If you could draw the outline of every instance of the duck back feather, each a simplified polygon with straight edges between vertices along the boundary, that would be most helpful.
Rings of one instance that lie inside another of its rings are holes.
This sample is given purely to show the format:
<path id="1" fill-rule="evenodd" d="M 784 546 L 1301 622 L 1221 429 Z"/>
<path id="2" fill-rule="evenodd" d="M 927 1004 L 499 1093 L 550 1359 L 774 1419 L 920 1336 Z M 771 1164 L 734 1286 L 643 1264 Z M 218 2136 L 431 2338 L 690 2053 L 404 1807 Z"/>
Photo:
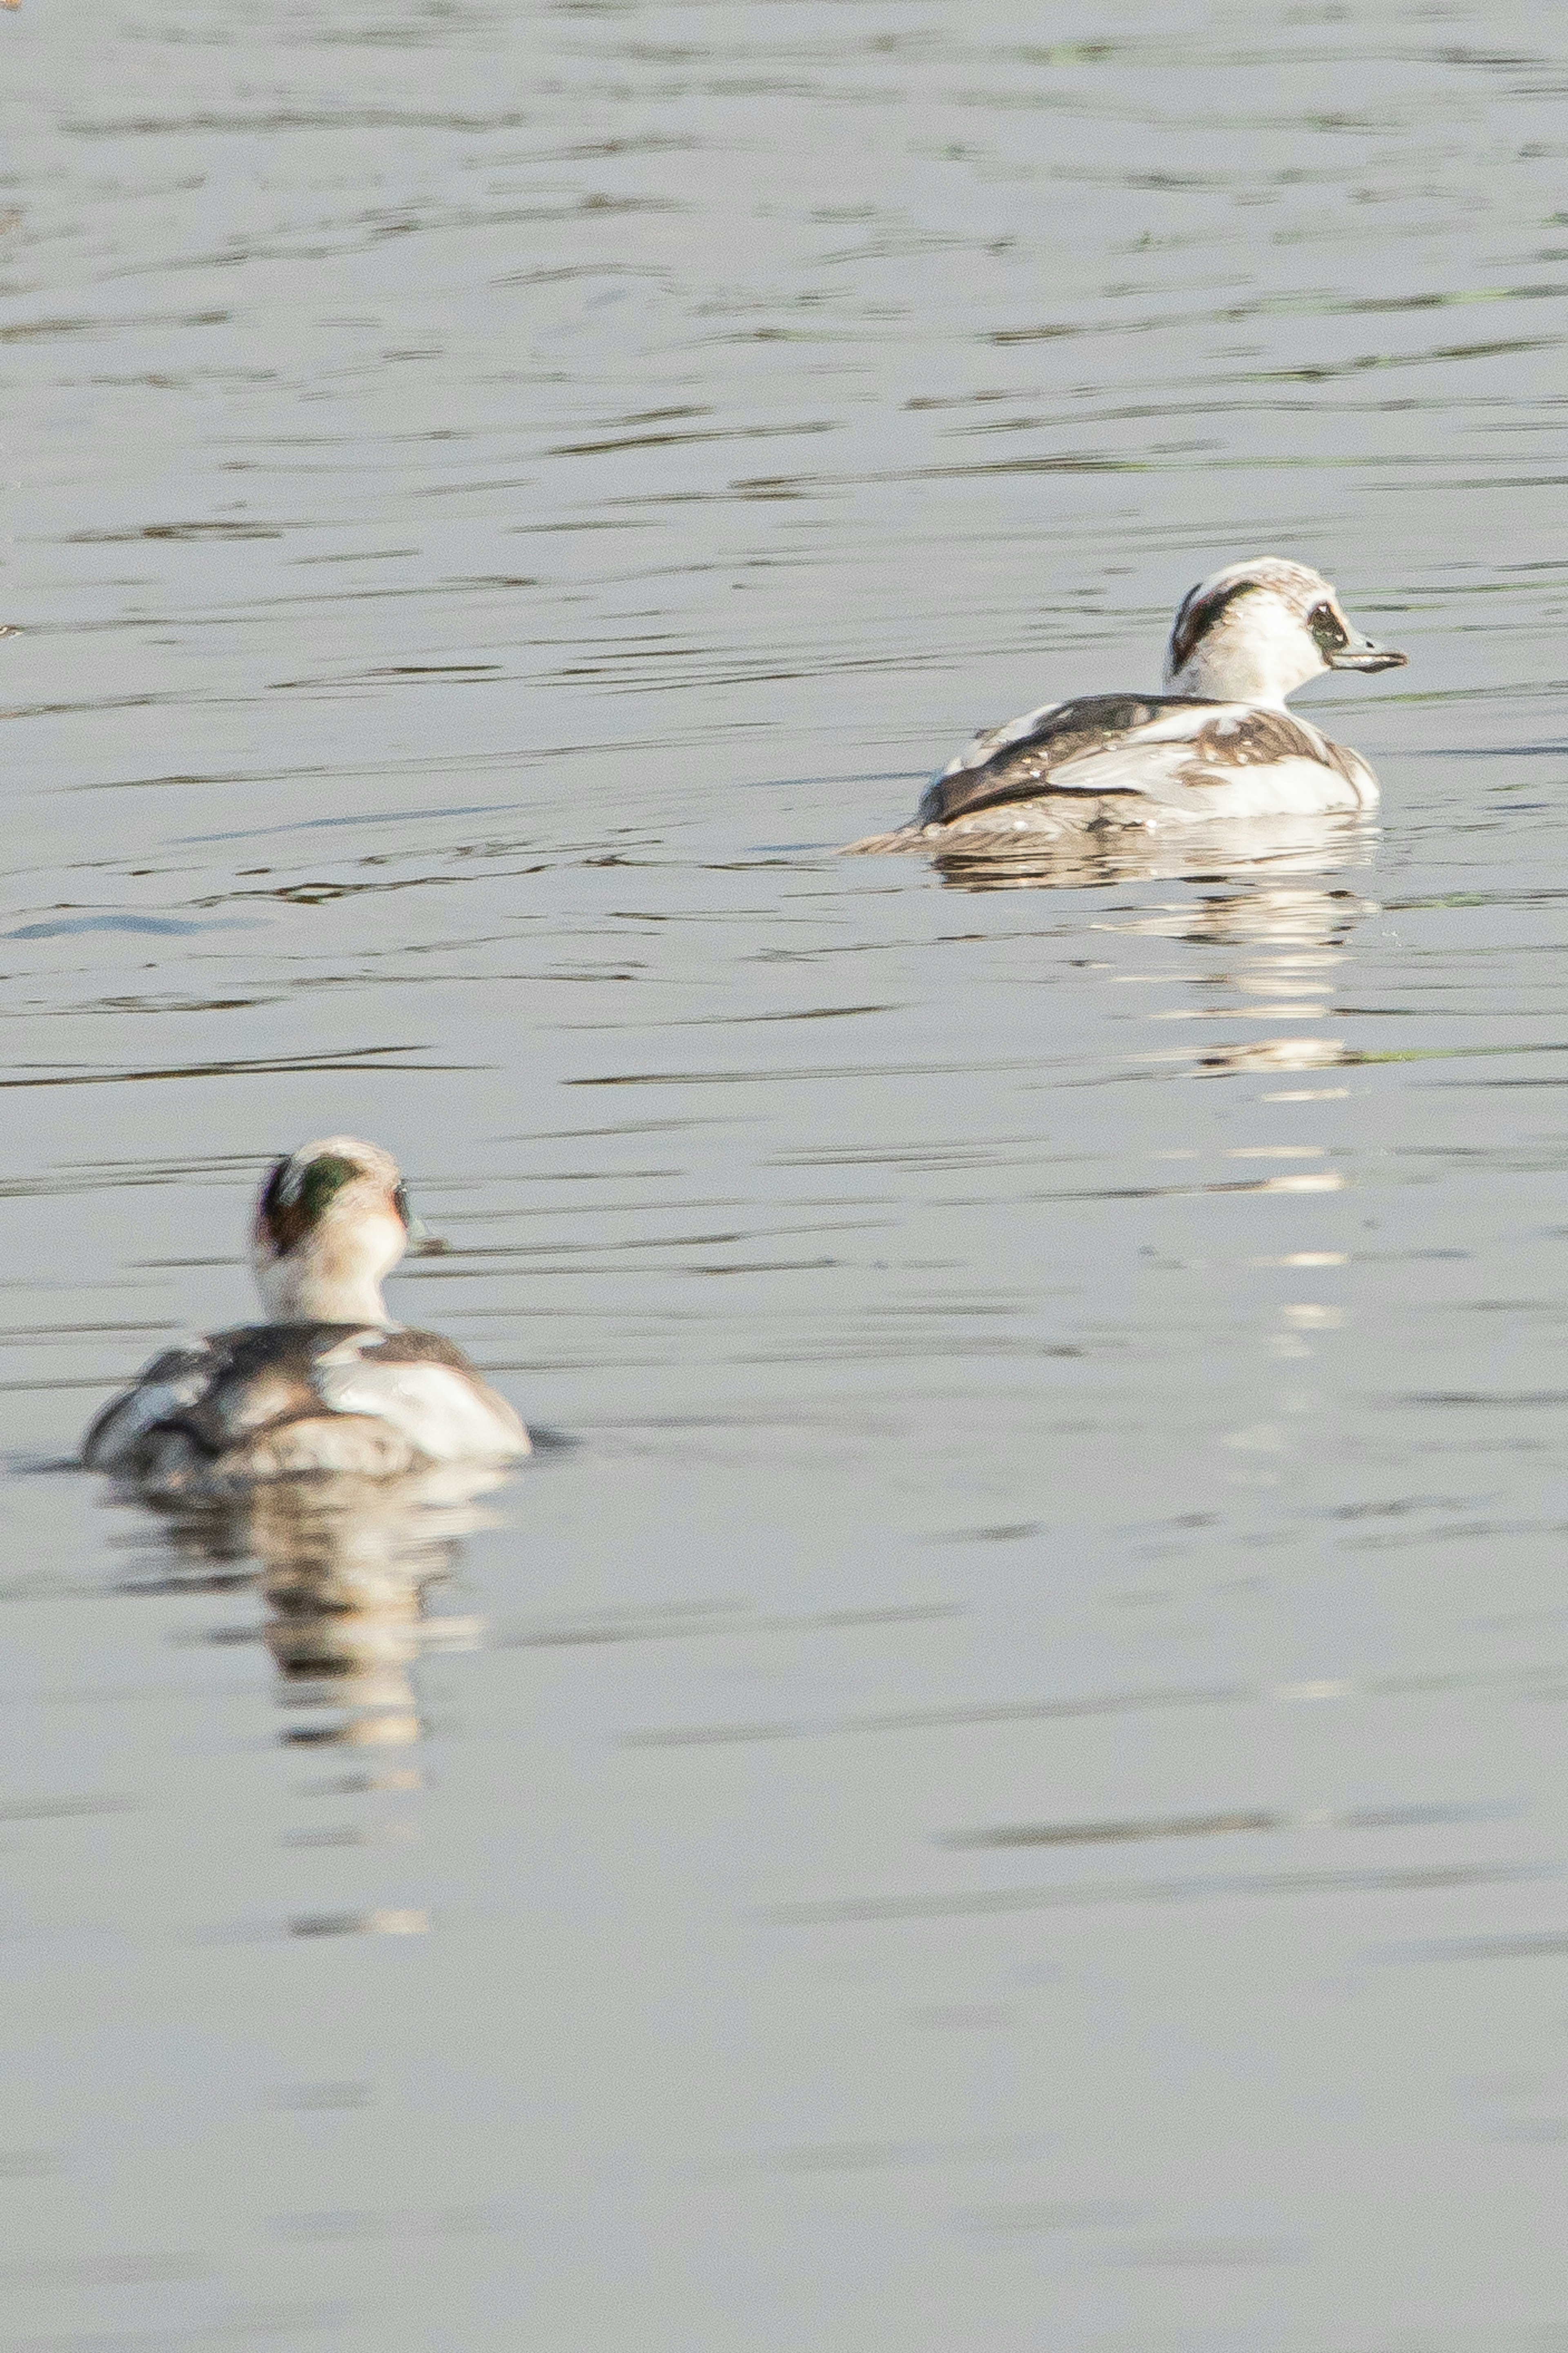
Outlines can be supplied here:
<path id="1" fill-rule="evenodd" d="M 163 1355 L 150 1363 L 133 1388 L 110 1404 L 90 1427 L 83 1449 L 84 1465 L 162 1485 L 222 1487 L 316 1471 L 383 1476 L 436 1461 L 517 1459 L 530 1451 L 527 1434 L 510 1405 L 484 1382 L 461 1350 L 437 1335 L 382 1326 L 301 1323 L 236 1327 Z"/>

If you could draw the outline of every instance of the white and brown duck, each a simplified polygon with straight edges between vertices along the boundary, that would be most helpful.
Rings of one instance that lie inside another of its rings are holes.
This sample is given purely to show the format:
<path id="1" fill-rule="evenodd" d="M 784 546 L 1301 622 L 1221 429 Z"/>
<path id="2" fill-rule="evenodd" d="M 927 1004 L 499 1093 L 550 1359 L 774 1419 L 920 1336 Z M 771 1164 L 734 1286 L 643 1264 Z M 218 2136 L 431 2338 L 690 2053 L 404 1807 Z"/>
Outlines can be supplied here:
<path id="1" fill-rule="evenodd" d="M 310 1142 L 271 1168 L 256 1205 L 250 1260 L 269 1320 L 223 1331 L 162 1354 L 94 1421 L 84 1440 L 82 1462 L 165 1495 L 218 1496 L 269 1481 L 324 1473 L 384 1478 L 452 1463 L 507 1463 L 530 1452 L 530 1436 L 511 1407 L 485 1382 L 463 1352 L 441 1336 L 400 1326 L 388 1313 L 380 1287 L 406 1250 L 412 1219 L 396 1162 L 376 1145 L 341 1135 Z"/>
<path id="2" fill-rule="evenodd" d="M 1369 763 L 1286 709 L 1287 697 L 1326 670 L 1379 671 L 1404 665 L 1407 657 L 1378 644 L 1350 622 L 1332 586 L 1312 569 L 1282 558 L 1260 558 L 1233 565 L 1206 577 L 1184 598 L 1172 629 L 1162 694 L 1095 694 L 1047 704 L 979 735 L 933 779 L 913 820 L 898 831 L 849 845 L 857 852 L 933 846 L 971 834 L 1048 836 L 1091 826 L 1159 827 L 1219 818 L 1353 813 L 1375 807 L 1380 788 Z"/>

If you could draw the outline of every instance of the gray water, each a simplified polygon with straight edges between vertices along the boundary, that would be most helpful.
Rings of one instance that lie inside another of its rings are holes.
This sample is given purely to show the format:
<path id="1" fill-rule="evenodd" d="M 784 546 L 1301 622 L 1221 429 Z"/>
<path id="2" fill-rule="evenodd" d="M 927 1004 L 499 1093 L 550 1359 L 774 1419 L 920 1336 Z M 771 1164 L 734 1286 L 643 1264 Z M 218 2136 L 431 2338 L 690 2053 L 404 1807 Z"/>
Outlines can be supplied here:
<path id="1" fill-rule="evenodd" d="M 0 1778 L 0 2348 L 328 2344 L 353 2353 L 1547 2353 L 1568 2343 L 1568 1773 L 1565 839 L 1568 25 L 1542 5 L 1203 5 L 1090 0 L 27 0 L 0 36 L 0 765 L 4 771 L 4 1764 Z M 171 1335 L 245 1316 L 247 1201 L 270 1155 L 343 1127 L 386 1142 L 447 1249 L 396 1279 L 395 1310 L 465 1344 L 552 1443 L 510 1487 L 405 1520 L 275 1504 L 226 1529 L 163 1523 L 59 1465 L 100 1401 Z M 1383 824 L 1247 854 L 1218 841 L 1009 872 L 834 855 L 910 812 L 921 776 L 973 729 L 1056 693 L 1152 684 L 1171 607 L 1206 569 L 1265 550 L 1317 563 L 1408 670 L 1320 683 L 1301 706 L 1380 768 Z"/>

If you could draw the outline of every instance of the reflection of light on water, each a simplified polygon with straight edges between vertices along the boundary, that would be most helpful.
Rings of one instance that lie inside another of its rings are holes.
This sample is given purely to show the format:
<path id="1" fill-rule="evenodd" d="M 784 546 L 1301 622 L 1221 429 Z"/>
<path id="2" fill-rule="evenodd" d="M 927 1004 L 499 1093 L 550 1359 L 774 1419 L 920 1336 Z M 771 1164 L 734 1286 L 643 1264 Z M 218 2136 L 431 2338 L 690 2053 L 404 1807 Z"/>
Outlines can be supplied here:
<path id="1" fill-rule="evenodd" d="M 1202 989 L 1202 999 L 1152 1009 L 1146 1018 L 1155 1022 L 1318 1022 L 1331 1016 L 1331 996 L 1347 962 L 1350 935 L 1357 921 L 1380 912 L 1377 904 L 1347 889 L 1256 881 L 1239 867 L 1230 877 L 1240 887 L 1102 919 L 1091 926 L 1097 932 L 1177 941 L 1198 947 L 1239 948 L 1252 952 L 1216 969 L 1169 976 L 1179 984 Z M 1309 1034 L 1247 1038 L 1215 1045 L 1159 1050 L 1138 1059 L 1156 1062 L 1174 1062 L 1201 1074 L 1309 1071 L 1352 1064 L 1363 1058 L 1343 1039 Z M 1279 1101 L 1328 1099 L 1341 1090 L 1297 1090 L 1268 1098 Z"/>
<path id="2" fill-rule="evenodd" d="M 1254 887 L 1192 901 L 1173 902 L 1145 911 L 1126 921 L 1099 921 L 1089 926 L 1090 930 L 1230 945 L 1263 944 L 1306 952 L 1342 947 L 1354 923 L 1381 911 L 1376 903 L 1348 890 Z M 1275 961 L 1294 967 L 1340 960 L 1336 957 L 1302 953 Z"/>
<path id="3" fill-rule="evenodd" d="M 1259 1192 L 1278 1194 L 1293 1193 L 1297 1194 L 1334 1192 L 1344 1188 L 1347 1182 L 1345 1176 L 1337 1170 L 1299 1173 L 1268 1178 L 1252 1188 Z"/>
<path id="4" fill-rule="evenodd" d="M 1141 828 L 1120 827 L 1029 843 L 1026 837 L 970 835 L 940 850 L 932 861 L 947 887 L 969 890 L 1085 888 L 1147 880 L 1203 881 L 1248 869 L 1263 873 L 1316 873 L 1371 863 L 1378 833 L 1360 818 L 1279 817 L 1217 821 L 1151 833 Z"/>
<path id="5" fill-rule="evenodd" d="M 429 1914 L 422 1910 L 382 1907 L 363 1912 L 300 1915 L 289 1924 L 291 1933 L 297 1936 L 361 1935 L 365 1934 L 406 1936 L 427 1933 L 431 1924 Z"/>
<path id="6" fill-rule="evenodd" d="M 1196 1069 L 1207 1072 L 1243 1072 L 1256 1071 L 1299 1071 L 1340 1066 L 1356 1060 L 1344 1040 L 1317 1038 L 1252 1040 L 1207 1050 L 1194 1058 Z M 1187 1060 L 1185 1054 L 1172 1058 Z"/>
<path id="7" fill-rule="evenodd" d="M 422 1738 L 423 1727 L 409 1672 L 422 1647 L 471 1644 L 477 1630 L 471 1620 L 426 1620 L 426 1588 L 450 1573 L 458 1539 L 489 1520 L 475 1504 L 476 1496 L 501 1482 L 497 1472 L 466 1469 L 428 1473 L 387 1484 L 344 1481 L 259 1489 L 245 1505 L 247 1539 L 261 1566 L 260 1585 L 270 1612 L 263 1635 L 281 1677 L 283 1703 L 324 1713 L 316 1722 L 291 1726 L 284 1736 L 294 1743 L 361 1746 L 403 1746 Z"/>
<path id="8" fill-rule="evenodd" d="M 222 1504 L 170 1516 L 169 1532 L 180 1552 L 216 1560 L 254 1559 L 268 1614 L 261 1633 L 279 1672 L 282 1704 L 312 1713 L 315 1720 L 290 1725 L 282 1736 L 291 1744 L 363 1746 L 407 1746 L 424 1735 L 410 1671 L 423 1649 L 471 1647 L 479 1630 L 473 1619 L 425 1616 L 428 1588 L 452 1573 L 460 1539 L 495 1519 L 477 1499 L 503 1482 L 505 1472 L 478 1466 L 451 1466 L 393 1482 L 334 1479 L 265 1485 Z"/>
<path id="9" fill-rule="evenodd" d="M 481 1499 L 507 1481 L 503 1469 L 468 1465 L 433 1469 L 403 1480 L 378 1482 L 346 1477 L 278 1482 L 220 1501 L 138 1502 L 138 1546 L 153 1555 L 152 1570 L 126 1582 L 128 1590 L 160 1594 L 256 1592 L 264 1605 L 260 1624 L 209 1628 L 205 1640 L 264 1643 L 276 1671 L 275 1697 L 288 1717 L 279 1736 L 287 1747 L 358 1752 L 353 1759 L 301 1785 L 300 1796 L 351 1799 L 376 1792 L 417 1794 L 425 1779 L 407 1752 L 427 1736 L 416 1681 L 421 1652 L 475 1648 L 482 1622 L 468 1616 L 426 1614 L 430 1596 L 456 1569 L 464 1538 L 500 1518 Z M 435 1925 L 416 1886 L 369 1890 L 353 1868 L 345 1883 L 322 1887 L 309 1860 L 303 1885 L 274 1912 L 265 1932 L 305 1939 L 421 1937 Z M 419 1833 L 402 1808 L 391 1818 L 293 1827 L 281 1836 L 285 1848 L 321 1851 L 412 1843 Z"/>

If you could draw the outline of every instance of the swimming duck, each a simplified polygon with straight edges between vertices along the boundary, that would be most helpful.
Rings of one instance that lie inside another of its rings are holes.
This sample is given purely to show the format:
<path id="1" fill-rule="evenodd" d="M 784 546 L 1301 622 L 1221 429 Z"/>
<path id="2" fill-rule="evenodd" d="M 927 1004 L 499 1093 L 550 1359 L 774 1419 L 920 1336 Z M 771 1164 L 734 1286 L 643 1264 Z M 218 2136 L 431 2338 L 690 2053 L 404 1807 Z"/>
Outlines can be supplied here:
<path id="1" fill-rule="evenodd" d="M 396 1163 L 380 1146 L 336 1135 L 309 1143 L 272 1167 L 258 1197 L 251 1237 L 250 1261 L 269 1321 L 223 1331 L 159 1356 L 94 1421 L 84 1441 L 82 1461 L 165 1494 L 221 1495 L 256 1483 L 315 1472 L 388 1477 L 443 1463 L 513 1461 L 530 1452 L 529 1434 L 510 1405 L 487 1385 L 464 1354 L 443 1337 L 397 1325 L 385 1308 L 380 1287 L 408 1246 L 411 1217 Z"/>
<path id="2" fill-rule="evenodd" d="M 933 779 L 913 820 L 897 832 L 849 845 L 855 852 L 910 848 L 967 834 L 1054 834 L 1091 825 L 1153 827 L 1233 817 L 1305 816 L 1366 810 L 1378 801 L 1378 783 L 1368 763 L 1285 709 L 1287 697 L 1327 670 L 1378 671 L 1404 665 L 1407 657 L 1375 643 L 1350 623 L 1331 586 L 1311 568 L 1283 559 L 1263 557 L 1225 567 L 1193 587 L 1178 609 L 1166 654 L 1162 695 L 1099 694 L 1050 703 L 980 734 Z"/>

